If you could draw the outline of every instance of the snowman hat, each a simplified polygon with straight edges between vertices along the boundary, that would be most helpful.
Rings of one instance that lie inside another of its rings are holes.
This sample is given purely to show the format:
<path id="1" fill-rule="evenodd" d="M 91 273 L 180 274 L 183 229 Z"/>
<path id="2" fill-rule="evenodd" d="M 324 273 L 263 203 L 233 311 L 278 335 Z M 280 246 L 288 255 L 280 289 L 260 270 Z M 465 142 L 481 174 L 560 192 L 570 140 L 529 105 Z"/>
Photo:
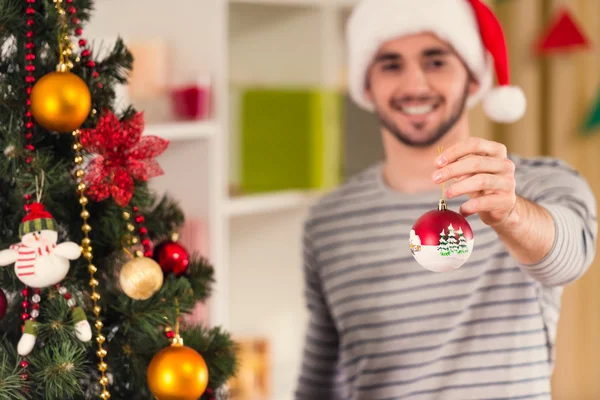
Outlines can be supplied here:
<path id="1" fill-rule="evenodd" d="M 506 44 L 502 27 L 491 9 L 480 0 L 364 0 L 355 7 L 347 26 L 349 73 L 348 72 L 350 96 L 360 107 L 368 111 L 373 111 L 373 105 L 365 96 L 365 83 L 368 69 L 380 46 L 387 41 L 404 35 L 431 32 L 450 44 L 461 57 L 480 84 L 480 89 L 467 100 L 468 107 L 472 107 L 482 100 L 485 114 L 496 122 L 509 123 L 517 121 L 526 113 L 526 98 L 521 88 L 511 85 Z M 498 87 L 492 88 L 493 76 L 495 72 Z"/>
<path id="2" fill-rule="evenodd" d="M 50 213 L 45 210 L 44 206 L 41 203 L 35 202 L 30 205 L 30 209 L 27 215 L 22 220 L 22 222 L 19 227 L 19 232 L 20 238 L 29 233 L 44 230 L 49 230 L 56 231 L 56 222 Z"/>

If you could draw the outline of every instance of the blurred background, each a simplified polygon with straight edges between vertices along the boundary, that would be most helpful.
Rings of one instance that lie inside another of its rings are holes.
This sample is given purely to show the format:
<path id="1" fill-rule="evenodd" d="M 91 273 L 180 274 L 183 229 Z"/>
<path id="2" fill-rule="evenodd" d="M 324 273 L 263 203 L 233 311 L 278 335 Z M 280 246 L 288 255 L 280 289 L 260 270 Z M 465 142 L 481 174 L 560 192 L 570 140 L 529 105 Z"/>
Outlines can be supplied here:
<path id="1" fill-rule="evenodd" d="M 230 330 L 240 344 L 241 370 L 232 385 L 233 400 L 291 400 L 300 365 L 306 317 L 303 295 L 300 237 L 303 219 L 312 202 L 382 156 L 377 120 L 356 108 L 348 99 L 345 83 L 344 27 L 354 0 L 176 0 L 168 3 L 157 0 L 96 0 L 96 12 L 87 30 L 97 52 L 112 44 L 117 36 L 122 36 L 136 58 L 130 85 L 118 90 L 123 106 L 130 103 L 145 111 L 146 133 L 171 139 L 170 147 L 159 160 L 166 174 L 155 180 L 154 188 L 172 193 L 182 204 L 189 220 L 184 233 L 188 246 L 210 258 L 216 269 L 216 285 L 208 307 L 199 307 L 195 317 Z M 600 40 L 600 0 L 486 0 L 498 14 L 507 36 L 513 81 L 524 89 L 529 100 L 526 118 L 510 126 L 499 126 L 486 119 L 479 107 L 470 112 L 472 134 L 505 143 L 510 151 L 526 156 L 548 155 L 562 158 L 583 173 L 600 199 L 600 110 L 596 110 L 600 86 L 600 56 L 594 44 Z M 596 399 L 600 390 L 600 272 L 597 260 L 583 279 L 565 289 L 558 335 L 558 358 L 553 381 L 554 399 Z M 548 39 L 540 52 L 534 47 L 542 38 Z"/>

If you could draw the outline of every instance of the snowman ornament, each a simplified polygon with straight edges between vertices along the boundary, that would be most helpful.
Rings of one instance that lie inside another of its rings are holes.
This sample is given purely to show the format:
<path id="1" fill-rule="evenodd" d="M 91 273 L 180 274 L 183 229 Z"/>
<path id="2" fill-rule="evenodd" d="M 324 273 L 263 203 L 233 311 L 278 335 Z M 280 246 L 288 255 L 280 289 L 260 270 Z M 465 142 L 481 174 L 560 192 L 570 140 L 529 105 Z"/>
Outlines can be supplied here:
<path id="1" fill-rule="evenodd" d="M 17 346 L 18 353 L 22 356 L 28 355 L 34 348 L 36 341 L 36 329 L 41 299 L 40 295 L 41 289 L 54 286 L 67 302 L 71 309 L 75 326 L 76 337 L 84 343 L 92 339 L 92 331 L 84 310 L 78 306 L 70 293 L 60 283 L 66 276 L 70 267 L 70 260 L 77 260 L 81 255 L 81 247 L 73 242 L 64 242 L 57 245 L 58 237 L 55 221 L 50 213 L 46 211 L 41 202 L 31 203 L 30 211 L 23 219 L 19 229 L 20 243 L 13 245 L 8 249 L 0 251 L 0 266 L 14 265 L 15 272 L 20 282 L 35 289 L 31 300 L 33 304 L 29 319 L 25 323 L 23 334 Z"/>

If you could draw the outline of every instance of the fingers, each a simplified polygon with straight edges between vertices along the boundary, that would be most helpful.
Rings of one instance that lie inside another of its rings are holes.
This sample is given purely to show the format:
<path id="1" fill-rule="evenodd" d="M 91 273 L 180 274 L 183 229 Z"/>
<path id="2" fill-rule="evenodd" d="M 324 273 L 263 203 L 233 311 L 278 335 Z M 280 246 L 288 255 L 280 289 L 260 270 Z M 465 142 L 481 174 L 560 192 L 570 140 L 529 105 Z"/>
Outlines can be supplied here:
<path id="1" fill-rule="evenodd" d="M 457 197 L 463 195 L 481 191 L 495 193 L 514 193 L 515 185 L 514 177 L 512 176 L 485 174 L 478 174 L 468 178 L 456 182 L 446 189 L 445 194 L 448 198 Z"/>
<path id="2" fill-rule="evenodd" d="M 480 173 L 501 174 L 503 173 L 510 174 L 514 173 L 514 164 L 509 159 L 502 159 L 485 156 L 471 156 L 457 160 L 434 172 L 432 178 L 435 183 L 445 182 L 453 178 L 457 179 L 465 175 L 472 175 Z"/>
<path id="3" fill-rule="evenodd" d="M 496 218 L 501 219 L 507 214 L 508 214 L 513 207 L 516 198 L 512 195 L 496 194 L 492 194 L 473 198 L 472 198 L 463 204 L 460 208 L 460 212 L 464 217 L 483 212 L 490 213 L 493 217 L 495 212 L 497 213 Z"/>
<path id="4" fill-rule="evenodd" d="M 461 181 L 469 178 L 475 175 L 476 174 L 465 174 L 460 176 L 455 179 L 457 181 Z"/>
<path id="5" fill-rule="evenodd" d="M 507 151 L 506 146 L 500 143 L 476 137 L 472 137 L 465 141 L 460 142 L 443 151 L 436 160 L 435 165 L 439 167 L 447 165 L 467 155 L 472 154 L 486 156 L 503 159 L 507 158 Z"/>

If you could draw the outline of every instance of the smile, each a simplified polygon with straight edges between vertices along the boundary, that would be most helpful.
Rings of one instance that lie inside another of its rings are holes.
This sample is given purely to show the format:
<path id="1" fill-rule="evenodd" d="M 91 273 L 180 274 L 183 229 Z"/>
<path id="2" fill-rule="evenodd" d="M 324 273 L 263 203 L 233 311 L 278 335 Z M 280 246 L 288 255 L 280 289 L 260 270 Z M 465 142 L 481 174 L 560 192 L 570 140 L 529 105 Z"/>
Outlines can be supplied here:
<path id="1" fill-rule="evenodd" d="M 409 115 L 423 115 L 427 114 L 431 112 L 438 107 L 437 106 L 436 104 L 428 104 L 430 105 L 410 106 L 406 106 L 400 107 L 400 110 L 405 113 Z"/>

